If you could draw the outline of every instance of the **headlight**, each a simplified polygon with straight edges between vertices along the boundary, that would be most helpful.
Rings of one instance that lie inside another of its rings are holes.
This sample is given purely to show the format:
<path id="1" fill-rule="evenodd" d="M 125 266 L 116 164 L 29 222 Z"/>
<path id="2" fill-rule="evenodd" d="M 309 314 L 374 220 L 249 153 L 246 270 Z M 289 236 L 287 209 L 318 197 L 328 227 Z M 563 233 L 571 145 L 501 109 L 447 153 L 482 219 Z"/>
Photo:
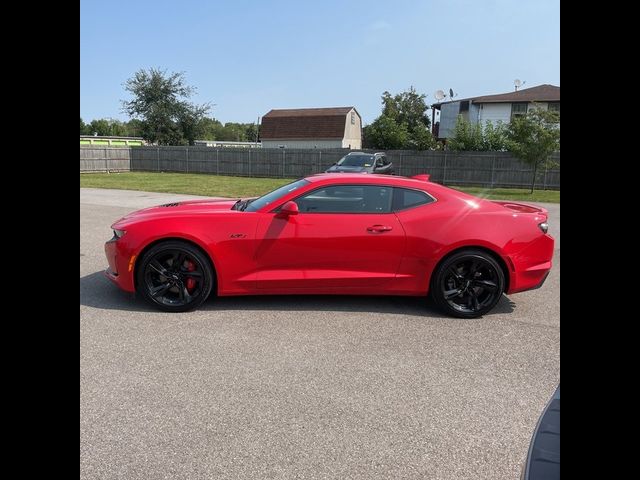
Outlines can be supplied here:
<path id="1" fill-rule="evenodd" d="M 538 225 L 542 232 L 546 234 L 548 230 L 548 224 L 547 222 L 543 222 Z"/>
<path id="2" fill-rule="evenodd" d="M 123 230 L 113 229 L 114 235 L 114 237 L 119 238 L 120 238 L 127 232 Z"/>

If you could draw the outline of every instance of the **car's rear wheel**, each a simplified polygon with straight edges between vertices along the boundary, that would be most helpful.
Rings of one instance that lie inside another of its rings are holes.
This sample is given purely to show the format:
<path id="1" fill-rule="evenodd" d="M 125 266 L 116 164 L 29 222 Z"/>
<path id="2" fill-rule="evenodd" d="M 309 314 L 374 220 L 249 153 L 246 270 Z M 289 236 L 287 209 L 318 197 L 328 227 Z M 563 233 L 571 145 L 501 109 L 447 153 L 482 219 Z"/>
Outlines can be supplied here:
<path id="1" fill-rule="evenodd" d="M 166 241 L 155 245 L 144 254 L 137 269 L 137 291 L 143 298 L 156 307 L 166 311 L 175 312 L 187 311 L 198 307 L 206 300 L 212 290 L 214 279 L 213 270 L 208 260 L 200 250 L 189 243 L 178 241 Z"/>
<path id="2" fill-rule="evenodd" d="M 434 273 L 431 284 L 431 294 L 436 304 L 444 312 L 455 317 L 466 318 L 474 318 L 482 316 L 491 310 L 501 298 L 505 288 L 505 277 L 502 269 L 495 259 L 489 254 L 481 250 L 468 249 L 454 254 L 441 263 Z"/>

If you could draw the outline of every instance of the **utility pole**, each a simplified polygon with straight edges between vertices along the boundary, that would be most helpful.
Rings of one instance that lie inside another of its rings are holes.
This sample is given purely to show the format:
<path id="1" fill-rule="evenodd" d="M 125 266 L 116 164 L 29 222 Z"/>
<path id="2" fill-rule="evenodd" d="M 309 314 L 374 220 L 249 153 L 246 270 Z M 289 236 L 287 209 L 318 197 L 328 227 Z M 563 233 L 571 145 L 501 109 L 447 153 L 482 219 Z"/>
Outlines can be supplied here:
<path id="1" fill-rule="evenodd" d="M 259 136 L 259 128 L 260 116 L 257 117 L 256 128 L 256 132 L 255 145 L 257 149 L 258 140 Z"/>

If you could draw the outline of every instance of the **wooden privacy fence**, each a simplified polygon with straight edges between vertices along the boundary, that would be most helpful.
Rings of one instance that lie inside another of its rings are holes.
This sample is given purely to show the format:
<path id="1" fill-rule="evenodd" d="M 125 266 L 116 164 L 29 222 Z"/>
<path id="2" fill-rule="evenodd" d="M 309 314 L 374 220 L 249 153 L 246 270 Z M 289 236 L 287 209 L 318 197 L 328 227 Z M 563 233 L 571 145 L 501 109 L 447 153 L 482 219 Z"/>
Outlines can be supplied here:
<path id="1" fill-rule="evenodd" d="M 80 146 L 80 172 L 96 172 L 119 171 L 130 171 L 130 157 L 131 149 L 128 147 L 110 147 Z"/>
<path id="2" fill-rule="evenodd" d="M 347 149 L 260 149 L 193 147 L 165 147 L 146 146 L 123 149 L 96 148 L 93 150 L 130 150 L 130 170 L 135 171 L 151 171 L 197 173 L 237 176 L 288 178 L 298 178 L 324 171 L 343 156 L 351 151 Z M 532 167 L 504 152 L 407 151 L 406 150 L 386 151 L 387 157 L 393 162 L 396 175 L 410 176 L 423 173 L 429 173 L 433 181 L 444 184 L 490 187 L 529 187 L 532 177 Z M 552 157 L 558 167 L 541 169 L 537 176 L 536 188 L 560 189 L 559 151 Z M 90 149 L 84 146 L 81 150 L 81 171 L 91 171 L 120 170 L 124 161 L 111 152 L 115 157 L 107 158 L 107 152 L 97 159 L 91 158 L 93 170 L 83 167 L 83 152 Z"/>

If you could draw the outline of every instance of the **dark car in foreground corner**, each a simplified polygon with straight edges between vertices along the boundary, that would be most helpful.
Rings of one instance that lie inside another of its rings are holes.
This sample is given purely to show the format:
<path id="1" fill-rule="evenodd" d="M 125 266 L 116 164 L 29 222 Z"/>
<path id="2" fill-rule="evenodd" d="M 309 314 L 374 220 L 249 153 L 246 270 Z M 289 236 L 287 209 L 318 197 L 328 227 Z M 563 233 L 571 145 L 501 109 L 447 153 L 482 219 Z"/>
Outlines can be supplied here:
<path id="1" fill-rule="evenodd" d="M 551 267 L 554 240 L 547 232 L 547 211 L 540 207 L 514 202 L 489 201 L 429 181 L 428 174 L 411 178 L 387 175 L 342 174 L 314 174 L 283 186 L 257 199 L 200 200 L 176 202 L 140 210 L 123 217 L 112 225 L 113 238 L 104 245 L 109 266 L 106 275 L 125 291 L 136 292 L 157 308 L 175 312 L 190 310 L 200 305 L 212 292 L 218 296 L 274 294 L 387 295 L 422 296 L 431 295 L 436 305 L 449 315 L 465 318 L 474 318 L 489 312 L 504 295 L 537 288 L 545 281 Z"/>
<path id="2" fill-rule="evenodd" d="M 393 165 L 383 152 L 372 153 L 360 152 L 350 152 L 328 169 L 324 173 L 344 173 L 385 174 L 392 175 L 394 172 Z"/>
<path id="3" fill-rule="evenodd" d="M 558 386 L 554 394 L 542 413 L 534 431 L 523 470 L 521 480 L 560 480 L 560 386 Z"/>

